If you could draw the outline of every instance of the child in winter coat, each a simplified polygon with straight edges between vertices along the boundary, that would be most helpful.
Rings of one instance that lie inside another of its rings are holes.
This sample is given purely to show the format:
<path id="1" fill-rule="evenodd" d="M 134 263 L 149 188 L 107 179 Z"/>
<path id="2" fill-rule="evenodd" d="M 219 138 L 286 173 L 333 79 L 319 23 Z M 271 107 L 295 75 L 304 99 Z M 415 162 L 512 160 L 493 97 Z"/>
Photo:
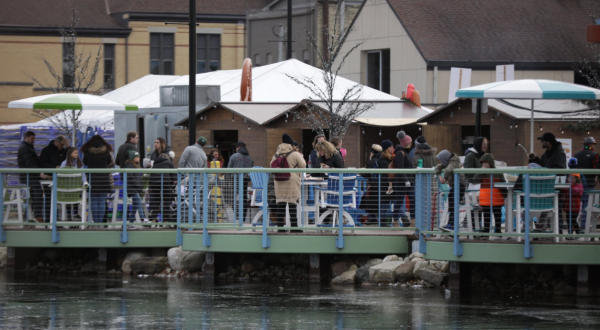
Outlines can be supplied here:
<path id="1" fill-rule="evenodd" d="M 142 193 L 142 179 L 141 174 L 137 173 L 127 173 L 127 194 L 132 200 L 132 210 L 129 214 L 129 222 L 131 223 L 135 222 L 135 217 L 137 211 L 142 218 L 145 215 L 142 201 L 140 197 L 140 193 Z M 138 152 L 132 149 L 127 151 L 128 155 L 128 159 L 125 163 L 125 169 L 140 169 L 139 161 L 140 163 L 140 157 Z M 136 226 L 129 226 L 128 229 L 136 229 Z M 148 219 L 144 218 L 143 222 L 148 223 L 149 221 Z"/>
<path id="2" fill-rule="evenodd" d="M 495 220 L 493 229 L 491 227 L 491 233 L 496 233 L 501 221 L 502 213 L 502 207 L 505 203 L 503 192 L 498 188 L 492 186 L 496 183 L 505 182 L 503 174 L 498 173 L 494 174 L 478 173 L 471 179 L 471 183 L 477 184 L 481 184 L 480 189 L 479 202 L 484 218 L 484 226 L 482 229 L 483 232 L 489 232 L 492 214 Z M 480 157 L 481 168 L 490 169 L 495 169 L 495 161 L 492 155 L 487 152 Z"/>

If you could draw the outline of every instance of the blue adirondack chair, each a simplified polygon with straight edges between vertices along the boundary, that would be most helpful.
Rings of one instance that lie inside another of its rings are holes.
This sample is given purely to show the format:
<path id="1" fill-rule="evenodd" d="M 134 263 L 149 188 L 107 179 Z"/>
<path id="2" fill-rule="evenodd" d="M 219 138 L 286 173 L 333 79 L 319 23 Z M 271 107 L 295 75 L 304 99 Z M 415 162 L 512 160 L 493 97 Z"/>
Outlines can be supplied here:
<path id="1" fill-rule="evenodd" d="M 252 196 L 250 206 L 259 208 L 259 212 L 253 217 L 252 222 L 252 226 L 262 225 L 262 218 L 264 210 L 264 202 L 263 202 L 266 197 L 263 193 L 264 191 L 264 185 L 262 177 L 262 173 L 252 172 L 254 173 L 249 173 L 252 185 L 253 186 L 248 189 L 252 191 Z M 252 168 L 263 168 L 260 166 L 256 166 Z M 269 224 L 271 227 L 272 225 L 270 222 Z"/>
<path id="2" fill-rule="evenodd" d="M 327 186 L 326 188 L 315 187 L 315 191 L 318 191 L 317 206 L 317 226 L 321 227 L 330 226 L 334 226 L 338 220 L 339 202 L 340 195 L 339 190 L 340 185 L 339 174 L 335 173 L 330 173 L 328 177 Z M 356 175 L 354 174 L 344 173 L 343 177 L 342 206 L 345 208 L 350 207 L 348 208 L 357 209 L 357 202 Z M 351 215 L 344 208 L 343 216 L 347 223 L 343 225 L 346 227 L 355 227 L 355 222 Z M 333 220 L 332 224 L 322 224 L 323 220 L 329 215 L 333 215 Z M 327 208 L 327 211 L 321 215 L 319 213 L 319 208 Z"/>
<path id="3" fill-rule="evenodd" d="M 543 212 L 554 212 L 554 224 L 553 233 L 558 234 L 559 227 L 558 198 L 559 192 L 555 190 L 555 181 L 556 175 L 540 174 L 530 174 L 530 216 L 539 218 Z M 522 213 L 524 213 L 525 207 L 525 192 L 520 190 L 515 192 L 516 198 L 515 198 L 517 225 L 517 233 L 521 233 L 522 221 Z M 517 241 L 521 242 L 521 237 L 519 237 Z M 558 242 L 559 238 L 554 239 Z"/>

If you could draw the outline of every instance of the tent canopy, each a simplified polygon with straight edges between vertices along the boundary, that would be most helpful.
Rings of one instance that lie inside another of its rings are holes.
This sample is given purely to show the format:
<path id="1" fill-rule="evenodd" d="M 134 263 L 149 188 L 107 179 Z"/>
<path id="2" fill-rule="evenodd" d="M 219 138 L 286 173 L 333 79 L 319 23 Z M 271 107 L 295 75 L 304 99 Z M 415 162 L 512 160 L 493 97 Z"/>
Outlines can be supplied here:
<path id="1" fill-rule="evenodd" d="M 461 98 L 507 99 L 526 99 L 530 100 L 547 99 L 560 99 L 589 100 L 600 99 L 600 90 L 585 86 L 558 81 L 538 79 L 523 79 L 519 80 L 505 81 L 485 84 L 457 90 L 455 96 Z"/>

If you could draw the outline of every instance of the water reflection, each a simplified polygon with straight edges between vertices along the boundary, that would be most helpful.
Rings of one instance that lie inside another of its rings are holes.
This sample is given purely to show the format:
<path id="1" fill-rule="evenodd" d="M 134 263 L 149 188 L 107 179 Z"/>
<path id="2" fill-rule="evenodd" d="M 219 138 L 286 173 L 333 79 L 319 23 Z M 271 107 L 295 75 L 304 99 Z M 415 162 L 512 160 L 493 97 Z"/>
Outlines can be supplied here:
<path id="1" fill-rule="evenodd" d="M 521 297 L 514 295 L 479 293 L 457 296 L 447 299 L 438 290 L 406 289 L 397 287 L 325 286 L 310 284 L 268 283 L 231 283 L 215 285 L 210 281 L 178 279 L 123 277 L 76 277 L 17 275 L 0 271 L 0 328 L 57 329 L 69 328 L 102 329 L 158 328 L 173 329 L 345 329 L 368 328 L 407 329 L 474 329 L 500 327 L 506 329 L 541 328 L 600 328 L 600 309 L 597 298 L 584 298 L 541 296 Z"/>

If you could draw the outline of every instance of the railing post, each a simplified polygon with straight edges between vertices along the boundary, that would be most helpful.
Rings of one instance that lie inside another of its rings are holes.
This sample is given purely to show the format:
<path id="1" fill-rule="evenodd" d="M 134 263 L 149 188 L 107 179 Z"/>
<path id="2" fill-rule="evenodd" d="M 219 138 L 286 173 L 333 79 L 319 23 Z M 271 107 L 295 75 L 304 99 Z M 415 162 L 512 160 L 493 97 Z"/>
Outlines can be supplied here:
<path id="1" fill-rule="evenodd" d="M 208 220 L 208 173 L 203 171 L 202 176 L 202 181 L 203 187 L 202 191 L 203 205 L 202 204 L 203 212 L 203 247 L 211 247 L 211 237 L 208 232 L 207 224 Z M 196 197 L 199 199 L 201 196 Z M 199 212 L 199 210 L 196 211 Z"/>
<path id="2" fill-rule="evenodd" d="M 194 209 L 196 211 L 195 214 L 195 223 L 200 223 L 200 208 L 201 210 L 200 203 L 200 199 L 199 197 L 195 199 L 196 201 L 196 205 Z M 197 196 L 201 190 L 202 192 L 201 185 L 200 187 L 201 180 L 200 178 L 202 174 L 198 173 L 194 173 L 195 178 L 196 194 Z M 190 226 L 189 231 L 193 230 Z"/>
<path id="3" fill-rule="evenodd" d="M 243 216 L 244 212 L 244 201 L 246 197 L 246 192 L 244 189 L 244 177 L 245 173 L 241 172 L 243 173 L 240 173 L 239 183 L 239 198 L 238 215 L 240 220 L 239 225 L 242 228 L 245 220 Z"/>
<path id="4" fill-rule="evenodd" d="M 425 237 L 423 233 L 425 225 L 424 216 L 424 208 L 423 197 L 424 193 L 423 188 L 423 173 L 416 173 L 415 201 L 416 221 L 417 228 L 416 233 L 419 239 L 419 253 L 424 253 L 426 250 L 426 246 Z"/>
<path id="5" fill-rule="evenodd" d="M 191 226 L 193 223 L 193 214 L 194 206 L 195 202 L 199 200 L 200 197 L 198 196 L 197 191 L 195 195 L 194 190 L 194 173 L 189 172 L 191 173 L 188 173 L 188 225 L 190 225 L 190 228 L 188 228 L 188 232 L 192 230 Z"/>
<path id="6" fill-rule="evenodd" d="M 430 220 L 433 224 L 433 204 L 432 200 L 433 180 L 433 176 L 429 174 L 425 176 L 426 180 L 427 197 L 426 202 L 426 215 L 424 223 L 425 229 L 428 230 L 431 226 L 432 225 L 429 225 Z M 431 235 L 427 235 L 426 237 L 427 237 Z M 421 253 L 425 254 L 423 253 L 425 252 L 420 252 Z"/>
<path id="7" fill-rule="evenodd" d="M 377 174 L 378 176 L 378 190 L 377 188 L 378 194 L 378 206 L 380 206 L 376 209 L 378 209 L 378 226 L 380 229 L 381 225 L 381 184 L 381 174 Z M 386 205 L 387 208 L 389 208 L 389 205 Z"/>
<path id="8" fill-rule="evenodd" d="M 127 173 L 122 173 L 123 175 L 123 197 L 122 195 L 123 202 L 122 223 L 121 243 L 128 243 L 127 221 L 127 197 L 128 199 L 127 192 Z M 116 210 L 112 211 L 116 213 Z"/>
<path id="9" fill-rule="evenodd" d="M 6 234 L 4 230 L 3 224 L 4 220 L 4 202 L 0 203 L 0 240 L 1 244 L 6 242 Z M 4 201 L 4 175 L 0 173 L 0 201 Z M 21 198 L 20 192 L 21 192 L 19 188 L 19 193 L 18 198 Z"/>
<path id="10" fill-rule="evenodd" d="M 344 249 L 343 224 L 344 220 L 343 215 L 344 210 L 343 207 L 343 202 L 344 194 L 343 196 L 344 186 L 343 177 L 343 173 L 338 173 L 339 177 L 339 185 L 338 189 L 339 195 L 338 201 L 339 205 L 338 216 L 338 225 L 339 229 L 338 232 L 338 236 L 336 239 L 336 247 L 339 249 Z"/>
<path id="11" fill-rule="evenodd" d="M 267 227 L 269 222 L 268 201 L 268 193 L 269 173 L 263 173 L 263 189 L 262 193 L 263 207 L 263 216 L 262 225 L 263 229 L 262 236 L 262 248 L 269 248 L 271 244 L 271 240 L 267 232 Z"/>
<path id="12" fill-rule="evenodd" d="M 524 254 L 524 258 L 528 259 L 533 257 L 533 248 L 530 243 L 530 184 L 530 174 L 526 174 L 525 177 L 524 189 L 525 195 L 525 235 Z"/>
<path id="13" fill-rule="evenodd" d="M 181 173 L 177 171 L 177 223 L 177 227 L 176 244 L 180 246 L 183 244 L 183 238 L 180 225 L 181 225 L 181 214 L 182 216 L 181 207 L 181 202 L 182 204 L 181 195 Z M 164 214 L 162 217 L 164 223 Z"/>
<path id="14" fill-rule="evenodd" d="M 453 200 L 454 208 L 454 214 L 452 215 L 454 218 L 454 256 L 463 256 L 463 247 L 458 236 L 460 224 L 459 210 L 460 192 L 460 176 L 458 173 L 454 173 L 454 202 Z"/>
<path id="15" fill-rule="evenodd" d="M 52 203 L 51 207 L 53 208 L 53 211 L 51 215 L 52 229 L 52 243 L 57 243 L 60 241 L 59 236 L 59 234 L 57 230 L 57 223 L 56 225 L 57 219 L 57 174 L 53 172 L 52 185 L 52 199 L 51 203 Z"/>

